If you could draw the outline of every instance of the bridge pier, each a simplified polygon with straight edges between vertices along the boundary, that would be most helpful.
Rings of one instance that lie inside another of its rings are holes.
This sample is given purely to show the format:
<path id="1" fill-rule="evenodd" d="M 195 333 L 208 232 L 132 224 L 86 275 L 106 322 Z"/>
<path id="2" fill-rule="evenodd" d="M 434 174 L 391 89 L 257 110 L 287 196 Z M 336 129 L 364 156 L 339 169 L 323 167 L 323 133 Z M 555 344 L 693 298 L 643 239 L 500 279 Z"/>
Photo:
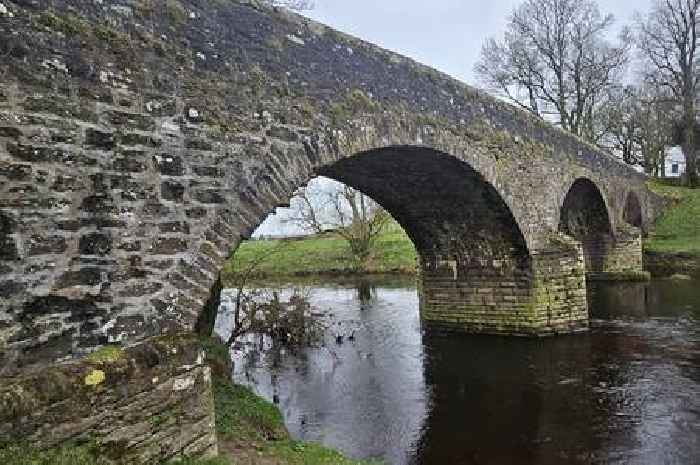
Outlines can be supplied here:
<path id="1" fill-rule="evenodd" d="M 421 317 L 426 327 L 444 331 L 513 336 L 543 336 L 584 331 L 588 328 L 588 313 L 583 252 L 581 245 L 566 237 L 558 236 L 545 247 L 519 263 L 504 258 L 471 260 L 422 259 L 419 286 Z"/>
<path id="2" fill-rule="evenodd" d="M 583 241 L 587 274 L 587 279 L 597 281 L 645 281 L 649 280 L 649 274 L 643 270 L 643 260 L 642 234 L 640 229 L 627 225 L 618 227 L 615 236 L 611 235 L 596 239 Z"/>

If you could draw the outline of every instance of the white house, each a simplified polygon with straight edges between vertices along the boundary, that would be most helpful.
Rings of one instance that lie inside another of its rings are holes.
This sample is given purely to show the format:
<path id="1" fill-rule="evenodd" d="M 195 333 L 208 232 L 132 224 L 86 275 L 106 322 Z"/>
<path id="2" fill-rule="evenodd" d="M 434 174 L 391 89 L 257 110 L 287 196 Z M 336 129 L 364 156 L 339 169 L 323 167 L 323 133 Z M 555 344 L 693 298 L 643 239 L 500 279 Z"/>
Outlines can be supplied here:
<path id="1" fill-rule="evenodd" d="M 680 146 L 676 146 L 674 147 L 670 147 L 666 149 L 665 170 L 665 177 L 680 177 L 686 172 L 686 162 Z"/>

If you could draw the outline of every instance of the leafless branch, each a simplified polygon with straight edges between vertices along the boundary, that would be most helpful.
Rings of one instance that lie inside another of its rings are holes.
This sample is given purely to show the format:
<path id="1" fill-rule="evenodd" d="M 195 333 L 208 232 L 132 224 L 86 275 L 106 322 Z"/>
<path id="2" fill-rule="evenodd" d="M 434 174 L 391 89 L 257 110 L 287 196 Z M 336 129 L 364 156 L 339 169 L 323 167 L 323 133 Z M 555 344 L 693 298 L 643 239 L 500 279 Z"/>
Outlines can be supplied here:
<path id="1" fill-rule="evenodd" d="M 296 210 L 289 220 L 305 230 L 317 234 L 330 231 L 345 240 L 353 258 L 360 269 L 364 268 L 370 256 L 376 240 L 391 219 L 390 215 L 374 201 L 360 192 L 348 186 L 342 185 L 331 191 L 310 193 L 307 189 L 301 189 L 296 195 Z"/>
<path id="2" fill-rule="evenodd" d="M 629 49 L 628 31 L 624 29 L 619 45 L 612 45 L 604 38 L 613 23 L 613 16 L 602 16 L 592 0 L 527 0 L 510 15 L 507 31 L 501 40 L 489 39 L 482 48 L 482 56 L 475 69 L 477 76 L 488 88 L 521 107 L 541 117 L 554 116 L 554 122 L 577 135 L 596 143 L 600 136 L 595 130 L 595 118 L 608 89 L 616 85 L 628 61 Z"/>
<path id="3" fill-rule="evenodd" d="M 698 16 L 700 8 L 700 0 L 656 0 L 650 13 L 646 16 L 637 16 L 637 28 L 639 48 L 646 62 L 645 80 L 650 87 L 664 90 L 674 98 L 676 106 L 681 110 L 677 118 L 677 124 L 679 128 L 679 139 L 686 161 L 686 180 L 689 185 L 697 185 L 697 167 L 696 106 L 698 86 L 698 56 L 697 52 L 698 42 Z"/>

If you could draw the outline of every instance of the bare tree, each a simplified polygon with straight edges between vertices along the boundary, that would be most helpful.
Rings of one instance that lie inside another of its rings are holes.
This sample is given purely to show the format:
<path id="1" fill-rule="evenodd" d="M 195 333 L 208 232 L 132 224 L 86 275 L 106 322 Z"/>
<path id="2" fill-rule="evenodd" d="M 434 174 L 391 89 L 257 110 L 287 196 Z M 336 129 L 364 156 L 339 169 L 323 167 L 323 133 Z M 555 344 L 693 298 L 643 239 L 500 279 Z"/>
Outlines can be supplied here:
<path id="1" fill-rule="evenodd" d="M 233 326 L 227 340 L 227 345 L 232 346 L 241 335 L 251 332 L 253 326 L 257 320 L 257 310 L 262 291 L 251 286 L 251 281 L 261 266 L 286 248 L 288 243 L 280 240 L 274 247 L 261 251 L 249 261 L 245 267 L 238 268 L 234 260 L 234 270 L 230 274 L 230 280 L 236 292 L 234 301 L 233 316 Z"/>
<path id="2" fill-rule="evenodd" d="M 642 164 L 638 141 L 641 134 L 640 107 L 641 101 L 636 88 L 632 86 L 611 89 L 607 101 L 599 113 L 598 122 L 604 135 L 601 144 L 620 156 L 625 163 L 633 165 Z"/>
<path id="3" fill-rule="evenodd" d="M 641 103 L 638 108 L 638 122 L 640 129 L 638 140 L 639 149 L 646 173 L 652 176 L 659 177 L 665 176 L 666 148 L 673 143 L 674 124 L 672 108 L 672 103 L 666 95 L 659 93 L 659 89 L 645 89 L 640 95 Z"/>
<path id="4" fill-rule="evenodd" d="M 679 110 L 678 123 L 678 137 L 686 162 L 686 185 L 697 186 L 696 141 L 696 103 L 698 87 L 697 60 L 698 32 L 698 12 L 700 8 L 700 0 L 656 0 L 652 10 L 646 17 L 637 16 L 640 49 L 649 66 L 645 77 L 648 83 L 654 87 L 667 89 L 674 99 Z"/>
<path id="5" fill-rule="evenodd" d="M 605 38 L 614 21 L 613 15 L 602 16 L 595 2 L 590 0 L 527 0 L 510 15 L 506 33 L 502 40 L 490 39 L 483 45 L 481 58 L 474 69 L 481 82 L 491 90 L 538 116 L 555 122 L 565 129 L 596 144 L 601 136 L 596 130 L 595 117 L 609 88 L 617 84 L 627 64 L 629 53 L 628 30 L 623 31 L 620 45 L 613 45 Z"/>
<path id="6" fill-rule="evenodd" d="M 598 122 L 601 131 L 604 135 L 601 144 L 620 156 L 628 164 L 644 166 L 646 173 L 655 176 L 663 175 L 663 167 L 666 147 L 670 143 L 672 132 L 672 122 L 668 96 L 656 89 L 645 87 L 626 86 L 626 87 L 612 89 L 604 106 L 599 113 Z"/>
<path id="7" fill-rule="evenodd" d="M 339 189 L 324 193 L 325 200 L 320 202 L 304 188 L 300 189 L 295 196 L 299 199 L 299 205 L 295 214 L 289 219 L 307 231 L 319 234 L 324 232 L 331 231 L 345 240 L 358 269 L 364 270 L 370 258 L 377 238 L 382 232 L 391 219 L 390 215 L 379 205 L 371 199 L 360 192 L 343 184 Z"/>
<path id="8" fill-rule="evenodd" d="M 233 261 L 231 270 L 227 274 L 227 281 L 235 292 L 230 310 L 232 319 L 230 328 L 226 334 L 221 336 L 228 347 L 234 346 L 243 335 L 269 336 L 271 341 L 290 347 L 297 347 L 309 345 L 319 338 L 325 328 L 325 322 L 321 319 L 313 317 L 309 300 L 309 291 L 301 287 L 291 288 L 291 296 L 285 301 L 280 300 L 282 289 L 265 284 L 263 288 L 253 282 L 261 266 L 274 259 L 275 255 L 282 253 L 290 246 L 290 241 L 278 241 L 274 246 L 258 251 L 251 259 L 244 261 Z"/>

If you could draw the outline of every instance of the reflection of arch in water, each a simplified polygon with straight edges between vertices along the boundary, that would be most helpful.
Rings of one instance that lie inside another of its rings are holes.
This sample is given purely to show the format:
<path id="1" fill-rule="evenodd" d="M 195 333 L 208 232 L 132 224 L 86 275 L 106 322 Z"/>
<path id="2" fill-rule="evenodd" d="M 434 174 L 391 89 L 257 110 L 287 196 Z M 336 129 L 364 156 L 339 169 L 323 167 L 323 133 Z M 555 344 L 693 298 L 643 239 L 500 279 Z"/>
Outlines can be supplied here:
<path id="1" fill-rule="evenodd" d="M 648 300 L 648 283 L 640 282 L 629 282 L 625 283 L 615 282 L 592 282 L 588 284 L 587 289 L 590 306 L 590 313 L 592 318 L 605 320 L 617 318 L 623 318 L 644 319 L 648 317 L 647 298 Z"/>
<path id="2" fill-rule="evenodd" d="M 371 281 L 364 279 L 358 279 L 355 284 L 357 295 L 358 300 L 362 306 L 369 304 L 372 300 L 376 298 L 376 291 Z"/>
<path id="3" fill-rule="evenodd" d="M 411 464 L 478 464 L 485 463 L 531 465 L 553 465 L 561 463 L 560 451 L 571 455 L 601 449 L 603 440 L 591 433 L 593 425 L 605 426 L 608 414 L 598 404 L 599 395 L 580 378 L 595 366 L 593 338 L 559 338 L 539 340 L 503 340 L 475 337 L 459 338 L 428 335 L 423 337 L 426 354 L 424 365 L 426 386 L 431 395 L 431 403 Z"/>

